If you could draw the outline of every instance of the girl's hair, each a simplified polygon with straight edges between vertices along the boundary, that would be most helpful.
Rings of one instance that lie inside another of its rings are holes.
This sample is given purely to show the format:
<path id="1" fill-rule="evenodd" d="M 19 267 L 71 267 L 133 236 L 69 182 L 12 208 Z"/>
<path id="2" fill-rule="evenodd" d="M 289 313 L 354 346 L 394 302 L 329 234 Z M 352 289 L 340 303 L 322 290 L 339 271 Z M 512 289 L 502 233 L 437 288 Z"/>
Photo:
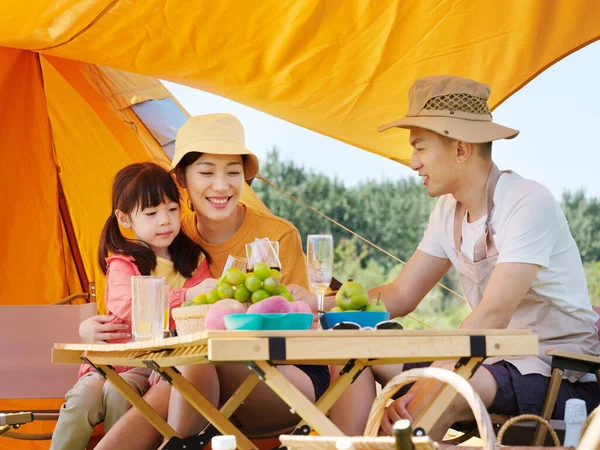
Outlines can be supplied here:
<path id="1" fill-rule="evenodd" d="M 119 210 L 128 216 L 136 211 L 157 206 L 165 202 L 165 198 L 176 203 L 180 204 L 180 194 L 176 184 L 169 172 L 157 164 L 149 162 L 131 164 L 120 170 L 114 178 L 112 189 L 112 211 L 103 228 L 98 251 L 98 261 L 101 269 L 105 275 L 107 270 L 106 260 L 109 252 L 133 257 L 141 275 L 149 275 L 156 266 L 157 262 L 156 255 L 148 245 L 141 241 L 125 238 L 121 233 L 115 211 Z M 197 268 L 202 248 L 194 242 L 180 229 L 179 233 L 168 247 L 176 270 L 188 279 Z"/>

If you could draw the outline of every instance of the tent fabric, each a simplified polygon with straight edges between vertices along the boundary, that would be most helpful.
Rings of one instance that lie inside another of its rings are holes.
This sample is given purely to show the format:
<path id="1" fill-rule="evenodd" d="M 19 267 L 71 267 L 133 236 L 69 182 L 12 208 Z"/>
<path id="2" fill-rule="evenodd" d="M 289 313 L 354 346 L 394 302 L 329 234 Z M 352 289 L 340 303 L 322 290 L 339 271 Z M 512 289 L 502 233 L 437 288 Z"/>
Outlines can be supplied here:
<path id="1" fill-rule="evenodd" d="M 312 130 L 406 164 L 410 156 L 405 131 L 376 132 L 379 125 L 393 121 L 406 111 L 408 88 L 414 79 L 425 75 L 450 74 L 474 78 L 492 85 L 491 106 L 497 105 L 547 67 L 571 52 L 597 39 L 600 34 L 600 9 L 596 0 L 580 0 L 575 2 L 466 0 L 358 0 L 336 1 L 310 0 L 261 0 L 181 3 L 150 0 L 144 2 L 99 0 L 25 0 L 18 3 L 4 1 L 0 8 L 0 45 L 33 50 L 63 58 L 89 62 L 185 84 L 235 100 Z"/>
<path id="2" fill-rule="evenodd" d="M 96 263 L 97 247 L 102 226 L 110 213 L 110 193 L 112 178 L 119 169 L 135 161 L 154 160 L 169 168 L 170 161 L 161 146 L 129 106 L 150 100 L 170 99 L 177 104 L 160 82 L 150 78 L 80 62 L 40 55 L 29 51 L 0 48 L 0 91 L 3 107 L 0 111 L 3 125 L 0 129 L 5 167 L 10 168 L 0 182 L 0 198 L 7 214 L 3 215 L 0 247 L 6 250 L 1 261 L 0 304 L 48 304 L 82 290 L 58 206 L 59 184 L 63 191 L 68 209 L 68 218 L 72 224 L 88 280 L 96 282 L 99 311 L 103 311 L 104 277 Z M 243 197 L 245 202 L 259 208 L 266 208 L 249 187 Z"/>
<path id="3" fill-rule="evenodd" d="M 136 161 L 153 160 L 168 168 L 170 161 L 160 144 L 131 108 L 144 102 L 169 100 L 170 111 L 180 106 L 158 80 L 82 62 L 42 55 L 30 51 L 0 47 L 0 133 L 4 170 L 0 182 L 0 203 L 5 207 L 0 219 L 0 246 L 3 256 L 0 260 L 0 305 L 46 305 L 83 290 L 66 229 L 68 224 L 73 227 L 77 250 L 80 252 L 86 279 L 95 282 L 99 311 L 104 312 L 104 277 L 96 262 L 97 248 L 101 229 L 110 212 L 110 192 L 113 175 L 122 167 Z M 0 411 L 58 409 L 63 399 L 0 399 Z M 0 449 L 48 449 L 49 442 L 26 442 L 0 437 Z M 22 427 L 24 433 L 52 432 L 53 422 L 37 422 Z M 245 203 L 260 209 L 267 209 L 249 186 L 241 198 Z M 43 336 L 48 339 L 49 327 L 36 322 Z M 62 215 L 59 203 L 62 195 L 67 209 Z M 25 377 L 28 367 L 13 368 L 15 373 L 22 369 Z M 187 112 L 181 110 L 180 114 L 187 118 Z M 10 332 L 12 339 L 21 339 Z"/>

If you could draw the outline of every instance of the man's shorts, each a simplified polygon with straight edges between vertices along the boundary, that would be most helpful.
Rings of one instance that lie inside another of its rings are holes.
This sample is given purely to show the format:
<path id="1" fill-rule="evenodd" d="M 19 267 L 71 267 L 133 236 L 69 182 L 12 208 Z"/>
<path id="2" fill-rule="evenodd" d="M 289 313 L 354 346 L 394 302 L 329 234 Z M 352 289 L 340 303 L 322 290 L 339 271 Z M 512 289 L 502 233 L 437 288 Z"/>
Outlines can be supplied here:
<path id="1" fill-rule="evenodd" d="M 488 413 L 514 416 L 521 414 L 533 414 L 540 415 L 549 384 L 551 378 L 538 374 L 522 375 L 513 364 L 505 361 L 501 361 L 492 365 L 482 364 L 497 380 L 498 389 L 492 404 L 488 409 Z M 600 404 L 600 385 L 596 382 L 579 382 L 573 383 L 567 380 L 562 380 L 552 418 L 562 420 L 564 419 L 565 401 L 571 398 L 579 398 L 586 402 L 588 414 Z M 427 367 L 432 363 L 409 363 L 404 365 L 404 371 L 414 368 Z M 403 387 L 393 398 L 397 398 L 403 395 L 410 389 L 410 385 Z"/>

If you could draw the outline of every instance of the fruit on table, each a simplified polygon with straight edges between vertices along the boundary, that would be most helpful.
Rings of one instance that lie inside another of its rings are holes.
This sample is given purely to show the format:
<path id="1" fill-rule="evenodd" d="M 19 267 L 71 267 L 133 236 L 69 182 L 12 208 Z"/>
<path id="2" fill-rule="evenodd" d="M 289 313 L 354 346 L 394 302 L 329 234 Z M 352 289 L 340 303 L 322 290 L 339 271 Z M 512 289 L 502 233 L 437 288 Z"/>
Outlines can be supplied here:
<path id="1" fill-rule="evenodd" d="M 246 307 L 234 299 L 225 299 L 216 303 L 210 307 L 205 317 L 204 325 L 206 330 L 226 330 L 223 317 L 230 314 L 246 313 Z"/>
<path id="2" fill-rule="evenodd" d="M 233 286 L 228 283 L 224 282 L 223 282 L 217 287 L 217 291 L 219 298 L 224 299 L 228 299 L 233 298 L 234 294 Z"/>
<path id="3" fill-rule="evenodd" d="M 257 276 L 253 274 L 248 274 L 246 278 L 244 285 L 250 292 L 254 292 L 258 290 L 262 287 L 262 280 Z"/>
<path id="4" fill-rule="evenodd" d="M 271 276 L 270 274 L 270 276 L 275 278 L 279 281 L 281 281 L 281 274 L 279 270 L 275 269 L 270 269 Z"/>
<path id="5" fill-rule="evenodd" d="M 244 284 L 246 276 L 240 269 L 236 267 L 231 267 L 224 276 L 224 280 L 232 286 L 239 286 Z"/>
<path id="6" fill-rule="evenodd" d="M 330 312 L 343 312 L 342 308 L 336 306 L 336 307 L 331 308 Z"/>
<path id="7" fill-rule="evenodd" d="M 271 269 L 267 264 L 263 262 L 259 262 L 254 266 L 253 273 L 263 281 L 270 277 L 271 275 Z"/>
<path id="8" fill-rule="evenodd" d="M 364 311 L 379 312 L 387 312 L 387 309 L 384 303 L 380 300 L 381 294 L 382 293 L 379 293 L 378 298 L 369 302 L 364 309 Z"/>
<path id="9" fill-rule="evenodd" d="M 262 289 L 260 289 L 252 293 L 251 298 L 252 303 L 257 303 L 268 298 L 269 298 L 269 293 Z"/>
<path id="10" fill-rule="evenodd" d="M 292 294 L 286 291 L 287 292 L 284 292 L 280 293 L 280 296 L 284 297 L 286 299 L 290 302 L 294 302 L 294 299 Z"/>
<path id="11" fill-rule="evenodd" d="M 256 303 L 274 296 L 281 296 L 289 302 L 293 302 L 294 298 L 285 285 L 281 284 L 281 274 L 279 270 L 270 268 L 266 263 L 257 263 L 253 271 L 245 274 L 239 268 L 235 267 L 230 268 L 223 276 L 217 280 L 217 287 L 207 293 L 200 294 L 191 301 L 184 302 L 181 306 L 188 306 L 204 304 L 213 304 L 222 299 L 234 299 L 240 303 L 252 302 Z"/>
<path id="12" fill-rule="evenodd" d="M 192 301 L 193 304 L 195 305 L 208 304 L 208 297 L 207 293 L 200 293 L 202 294 L 198 294 Z"/>
<path id="13" fill-rule="evenodd" d="M 221 299 L 218 293 L 218 291 L 216 288 L 207 293 L 207 302 L 208 304 L 212 304 L 219 301 Z"/>
<path id="14" fill-rule="evenodd" d="M 359 283 L 355 281 L 348 281 L 342 285 L 336 295 L 335 300 L 338 307 L 345 311 L 352 310 L 361 310 L 369 303 L 369 298 L 367 290 Z"/>
<path id="15" fill-rule="evenodd" d="M 234 294 L 234 298 L 241 303 L 248 302 L 251 298 L 252 293 L 243 285 L 241 285 L 236 287 Z"/>
<path id="16" fill-rule="evenodd" d="M 280 296 L 273 296 L 252 305 L 248 309 L 247 313 L 288 313 L 293 312 L 291 304 L 288 300 Z"/>
<path id="17" fill-rule="evenodd" d="M 312 315 L 312 310 L 308 304 L 302 301 L 294 301 L 289 303 L 292 309 L 292 312 L 307 313 L 311 313 Z"/>
<path id="18" fill-rule="evenodd" d="M 279 280 L 274 277 L 267 277 L 263 282 L 263 289 L 268 293 L 274 295 L 278 294 L 280 291 L 281 285 Z"/>
<path id="19" fill-rule="evenodd" d="M 222 299 L 224 300 L 220 300 L 213 305 L 212 304 L 211 309 L 225 309 L 232 308 L 237 310 L 240 312 L 245 312 L 247 308 L 247 305 L 241 304 L 237 300 L 233 299 Z"/>

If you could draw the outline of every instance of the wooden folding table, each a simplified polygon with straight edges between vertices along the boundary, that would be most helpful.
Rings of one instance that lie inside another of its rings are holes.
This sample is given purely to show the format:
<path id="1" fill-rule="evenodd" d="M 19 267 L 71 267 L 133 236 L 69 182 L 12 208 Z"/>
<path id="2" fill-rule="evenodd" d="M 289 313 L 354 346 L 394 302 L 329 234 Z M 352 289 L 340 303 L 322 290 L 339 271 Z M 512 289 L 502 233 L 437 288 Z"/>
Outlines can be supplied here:
<path id="1" fill-rule="evenodd" d="M 400 330 L 310 330 L 306 331 L 207 331 L 185 336 L 123 344 L 55 344 L 53 351 L 53 363 L 88 363 L 111 382 L 149 421 L 166 438 L 178 437 L 176 433 L 113 369 L 114 365 L 124 366 L 151 367 L 157 371 L 221 433 L 236 435 L 239 449 L 257 449 L 228 419 L 247 397 L 259 381 L 263 381 L 302 418 L 303 422 L 323 436 L 340 436 L 344 434 L 324 415 L 366 366 L 444 360 L 457 360 L 455 372 L 466 378 L 470 377 L 487 356 L 534 356 L 538 354 L 538 339 L 528 330 L 484 330 L 422 331 Z M 236 392 L 219 411 L 182 377 L 174 366 L 204 363 L 238 363 L 247 365 L 250 370 L 249 376 Z M 344 367 L 338 379 L 333 383 L 316 404 L 312 403 L 277 370 L 276 366 L 285 364 L 339 365 Z M 415 426 L 428 430 L 439 418 L 456 394 L 452 388 L 445 387 L 415 422 Z"/>

